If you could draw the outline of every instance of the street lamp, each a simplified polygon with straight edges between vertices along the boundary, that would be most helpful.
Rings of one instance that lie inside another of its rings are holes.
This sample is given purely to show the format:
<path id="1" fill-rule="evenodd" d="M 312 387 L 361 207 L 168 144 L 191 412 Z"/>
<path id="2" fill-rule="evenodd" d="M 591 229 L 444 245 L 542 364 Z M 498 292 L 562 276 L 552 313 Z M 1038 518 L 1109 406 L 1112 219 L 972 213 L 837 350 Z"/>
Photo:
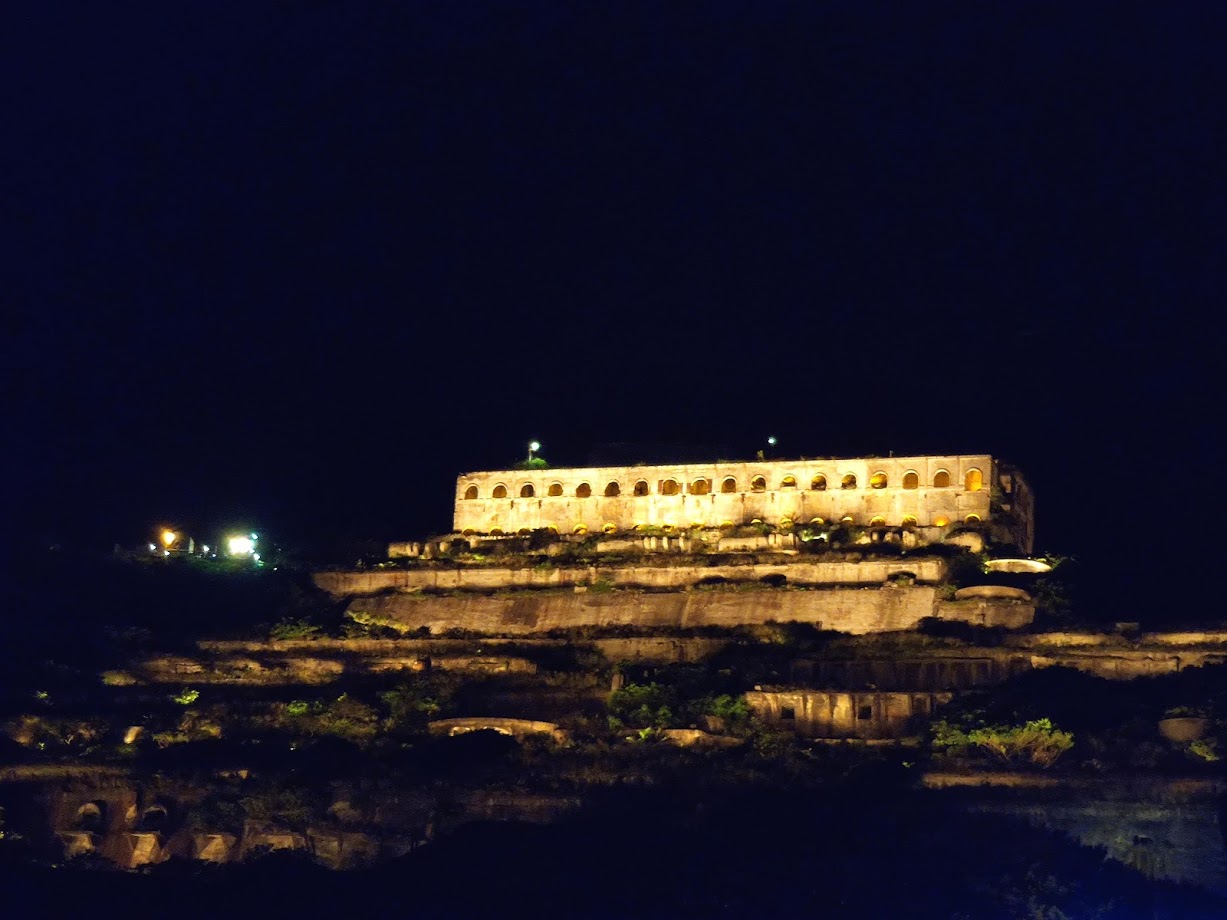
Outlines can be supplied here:
<path id="1" fill-rule="evenodd" d="M 168 550 L 172 544 L 176 541 L 177 535 L 173 530 L 167 529 L 162 532 L 161 537 L 163 544 Z"/>
<path id="2" fill-rule="evenodd" d="M 534 458 L 534 454 L 542 448 L 538 441 L 534 440 L 528 444 L 528 461 L 530 465 Z"/>

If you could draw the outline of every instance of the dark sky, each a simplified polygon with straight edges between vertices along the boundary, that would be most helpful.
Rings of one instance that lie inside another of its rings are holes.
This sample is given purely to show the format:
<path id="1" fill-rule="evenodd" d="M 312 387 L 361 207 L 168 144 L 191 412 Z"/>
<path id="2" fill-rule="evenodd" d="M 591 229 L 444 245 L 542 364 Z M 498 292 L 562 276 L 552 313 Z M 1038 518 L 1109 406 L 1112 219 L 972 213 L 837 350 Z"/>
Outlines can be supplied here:
<path id="1" fill-rule="evenodd" d="M 1036 485 L 1042 546 L 1079 552 L 1196 544 L 1221 530 L 1221 314 L 1227 195 L 1224 166 L 1227 7 L 1214 3 L 623 3 L 361 2 L 72 5 L 39 1 L 11 7 L 0 43 L 0 224 L 10 530 L 38 540 L 136 543 L 164 519 L 206 530 L 241 521 L 301 541 L 336 532 L 402 538 L 447 528 L 456 473 L 514 462 L 534 436 L 555 465 L 580 463 L 607 441 L 718 443 L 748 457 L 772 433 L 788 456 L 989 451 L 1020 463 Z"/>

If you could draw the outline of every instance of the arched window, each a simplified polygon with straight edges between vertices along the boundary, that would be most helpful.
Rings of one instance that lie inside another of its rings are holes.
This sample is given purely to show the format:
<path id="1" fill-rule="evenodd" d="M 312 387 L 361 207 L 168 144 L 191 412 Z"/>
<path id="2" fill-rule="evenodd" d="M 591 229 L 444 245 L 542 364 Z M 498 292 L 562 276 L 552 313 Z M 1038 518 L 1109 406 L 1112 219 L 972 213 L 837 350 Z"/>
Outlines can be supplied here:
<path id="1" fill-rule="evenodd" d="M 810 489 L 816 491 L 825 491 L 827 488 L 827 480 L 825 475 L 819 474 L 812 478 Z"/>
<path id="2" fill-rule="evenodd" d="M 581 498 L 587 498 L 591 496 L 591 488 L 590 484 L 586 482 L 581 482 L 576 489 L 576 497 Z"/>
<path id="3" fill-rule="evenodd" d="M 933 481 L 933 486 L 936 488 L 948 488 L 950 485 L 950 475 L 948 471 L 944 470 L 940 470 L 935 473 Z"/>
<path id="4" fill-rule="evenodd" d="M 462 536 L 468 537 L 474 535 L 475 532 L 473 528 L 465 528 L 462 532 Z"/>
<path id="5" fill-rule="evenodd" d="M 559 534 L 559 528 L 555 525 L 551 524 L 546 526 L 546 530 L 556 535 Z"/>
<path id="6" fill-rule="evenodd" d="M 559 482 L 555 482 L 549 485 L 547 493 L 548 497 L 560 497 L 563 493 L 563 485 Z"/>
<path id="7" fill-rule="evenodd" d="M 782 479 L 779 487 L 781 490 L 786 489 L 797 489 L 797 482 L 795 476 L 787 475 Z"/>
<path id="8" fill-rule="evenodd" d="M 521 536 L 526 536 L 531 535 L 532 532 L 530 528 L 522 527 L 516 533 Z"/>
<path id="9" fill-rule="evenodd" d="M 854 474 L 849 473 L 844 476 L 841 482 L 841 488 L 845 490 L 857 489 L 857 480 Z"/>
<path id="10" fill-rule="evenodd" d="M 634 495 L 639 497 L 648 496 L 650 491 L 648 482 L 644 480 L 637 480 L 634 486 L 633 493 Z"/>
<path id="11" fill-rule="evenodd" d="M 489 532 L 491 536 L 500 536 L 504 535 L 504 531 L 500 528 L 494 526 Z"/>
<path id="12" fill-rule="evenodd" d="M 933 522 L 935 526 L 942 527 L 948 526 L 949 522 L 949 517 L 943 514 L 939 514 L 934 517 Z"/>
<path id="13" fill-rule="evenodd" d="M 886 488 L 888 481 L 887 475 L 882 471 L 877 471 L 870 477 L 870 487 L 873 489 L 881 489 Z"/>
<path id="14" fill-rule="evenodd" d="M 766 482 L 764 476 L 755 476 L 751 482 L 751 492 L 762 492 L 766 490 Z"/>
<path id="15" fill-rule="evenodd" d="M 620 487 L 619 483 L 615 481 L 611 481 L 606 485 L 604 492 L 605 497 L 616 497 L 620 495 Z"/>
<path id="16" fill-rule="evenodd" d="M 972 513 L 974 514 L 968 514 L 965 518 L 965 524 L 972 525 L 981 523 L 981 519 L 979 515 Z"/>
<path id="17" fill-rule="evenodd" d="M 905 515 L 902 520 L 902 526 L 905 528 L 912 528 L 916 526 L 918 522 L 916 517 L 912 515 Z"/>
<path id="18" fill-rule="evenodd" d="M 676 480 L 670 478 L 661 481 L 659 490 L 661 495 L 676 495 L 680 493 L 680 487 Z"/>
<path id="19" fill-rule="evenodd" d="M 478 498 L 478 487 L 475 485 L 469 485 L 464 494 L 464 500 L 474 500 Z"/>
<path id="20" fill-rule="evenodd" d="M 731 477 L 727 477 L 722 481 L 721 488 L 721 492 L 725 494 L 734 493 L 737 491 L 737 484 L 735 478 Z"/>
<path id="21" fill-rule="evenodd" d="M 618 528 L 616 524 L 612 522 L 606 522 L 603 526 L 602 531 L 606 534 L 612 534 L 616 532 Z"/>
<path id="22" fill-rule="evenodd" d="M 719 524 L 720 529 L 724 530 L 728 530 L 734 528 L 735 526 L 734 522 L 730 520 L 724 520 Z"/>
<path id="23" fill-rule="evenodd" d="M 821 525 L 825 523 L 824 518 L 816 516 L 811 519 L 810 523 L 813 525 Z"/>
<path id="24" fill-rule="evenodd" d="M 534 487 L 531 483 L 526 483 L 521 488 L 519 494 L 521 498 L 529 498 L 534 497 L 535 493 Z"/>
<path id="25" fill-rule="evenodd" d="M 588 534 L 588 528 L 583 524 L 577 524 L 573 529 L 573 533 L 579 535 Z"/>
<path id="26" fill-rule="evenodd" d="M 506 499 L 508 494 L 506 486 L 500 483 L 495 486 L 492 493 L 492 497 L 496 499 Z"/>
<path id="27" fill-rule="evenodd" d="M 691 494 L 702 495 L 710 494 L 711 488 L 711 482 L 703 477 L 695 480 L 691 483 L 690 490 Z"/>
<path id="28" fill-rule="evenodd" d="M 778 526 L 781 531 L 790 531 L 794 525 L 792 520 L 789 518 L 782 518 L 779 523 Z"/>
<path id="29" fill-rule="evenodd" d="M 983 477 L 980 470 L 973 468 L 966 473 L 965 480 L 965 490 L 969 492 L 975 492 L 980 491 L 983 485 Z"/>
<path id="30" fill-rule="evenodd" d="M 853 524 L 855 519 L 850 515 L 846 515 L 840 519 L 840 524 Z"/>
<path id="31" fill-rule="evenodd" d="M 870 524 L 871 527 L 881 527 L 885 526 L 886 522 L 884 516 L 876 516 L 871 519 Z"/>
<path id="32" fill-rule="evenodd" d="M 905 490 L 914 490 L 918 489 L 919 479 L 917 472 L 913 470 L 909 470 L 904 475 L 902 485 Z"/>

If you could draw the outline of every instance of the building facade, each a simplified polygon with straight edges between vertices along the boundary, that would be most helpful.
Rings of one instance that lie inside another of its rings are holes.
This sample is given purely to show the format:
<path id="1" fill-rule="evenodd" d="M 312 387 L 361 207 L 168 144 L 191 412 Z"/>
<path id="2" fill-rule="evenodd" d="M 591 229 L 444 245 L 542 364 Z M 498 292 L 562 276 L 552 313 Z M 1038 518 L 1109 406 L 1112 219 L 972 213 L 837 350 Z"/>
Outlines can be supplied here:
<path id="1" fill-rule="evenodd" d="M 467 534 L 506 534 L 543 529 L 566 533 L 625 532 L 648 527 L 726 527 L 757 523 L 783 527 L 845 522 L 864 527 L 913 528 L 938 536 L 956 527 L 975 525 L 995 528 L 998 537 L 1031 553 L 1034 539 L 1032 494 L 1019 472 L 987 455 L 834 459 L 810 459 L 596 468 L 485 471 L 464 473 L 456 481 L 454 531 Z"/>

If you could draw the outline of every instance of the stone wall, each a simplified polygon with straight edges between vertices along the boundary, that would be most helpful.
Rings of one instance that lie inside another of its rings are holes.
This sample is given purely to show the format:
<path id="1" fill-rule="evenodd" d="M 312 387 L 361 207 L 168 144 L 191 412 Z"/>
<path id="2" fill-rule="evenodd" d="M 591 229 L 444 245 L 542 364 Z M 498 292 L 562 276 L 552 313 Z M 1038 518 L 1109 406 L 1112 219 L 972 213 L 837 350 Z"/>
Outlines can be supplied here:
<path id="1" fill-rule="evenodd" d="M 552 528 L 562 533 L 630 530 L 638 525 L 686 527 L 696 523 L 712 527 L 727 524 L 827 521 L 849 517 L 858 525 L 869 525 L 879 517 L 885 526 L 902 526 L 910 517 L 921 526 L 959 524 L 972 515 L 987 523 L 994 484 L 1019 492 L 1023 481 L 1015 471 L 1002 478 L 992 457 L 985 455 L 806 460 L 685 465 L 469 472 L 457 478 L 454 514 L 455 531 L 483 533 Z"/>
<path id="2" fill-rule="evenodd" d="M 893 575 L 913 573 L 918 582 L 932 584 L 941 580 L 945 572 L 944 560 L 932 557 L 841 562 L 810 561 L 793 557 L 788 562 L 741 565 L 704 565 L 682 561 L 670 567 L 628 564 L 573 567 L 549 566 L 520 568 L 485 566 L 442 568 L 380 569 L 365 571 L 319 572 L 312 575 L 316 585 L 334 597 L 369 595 L 385 592 L 415 592 L 425 590 L 491 591 L 506 588 L 545 588 L 604 583 L 614 586 L 669 588 L 685 587 L 716 579 L 738 582 L 754 582 L 781 576 L 790 584 L 813 585 L 854 585 L 881 584 Z"/>
<path id="3" fill-rule="evenodd" d="M 746 694 L 747 702 L 756 717 L 778 728 L 794 731 L 805 737 L 874 739 L 900 737 L 920 730 L 924 721 L 931 717 L 936 708 L 952 699 L 952 693 L 916 692 L 853 692 L 782 689 L 753 691 Z"/>

